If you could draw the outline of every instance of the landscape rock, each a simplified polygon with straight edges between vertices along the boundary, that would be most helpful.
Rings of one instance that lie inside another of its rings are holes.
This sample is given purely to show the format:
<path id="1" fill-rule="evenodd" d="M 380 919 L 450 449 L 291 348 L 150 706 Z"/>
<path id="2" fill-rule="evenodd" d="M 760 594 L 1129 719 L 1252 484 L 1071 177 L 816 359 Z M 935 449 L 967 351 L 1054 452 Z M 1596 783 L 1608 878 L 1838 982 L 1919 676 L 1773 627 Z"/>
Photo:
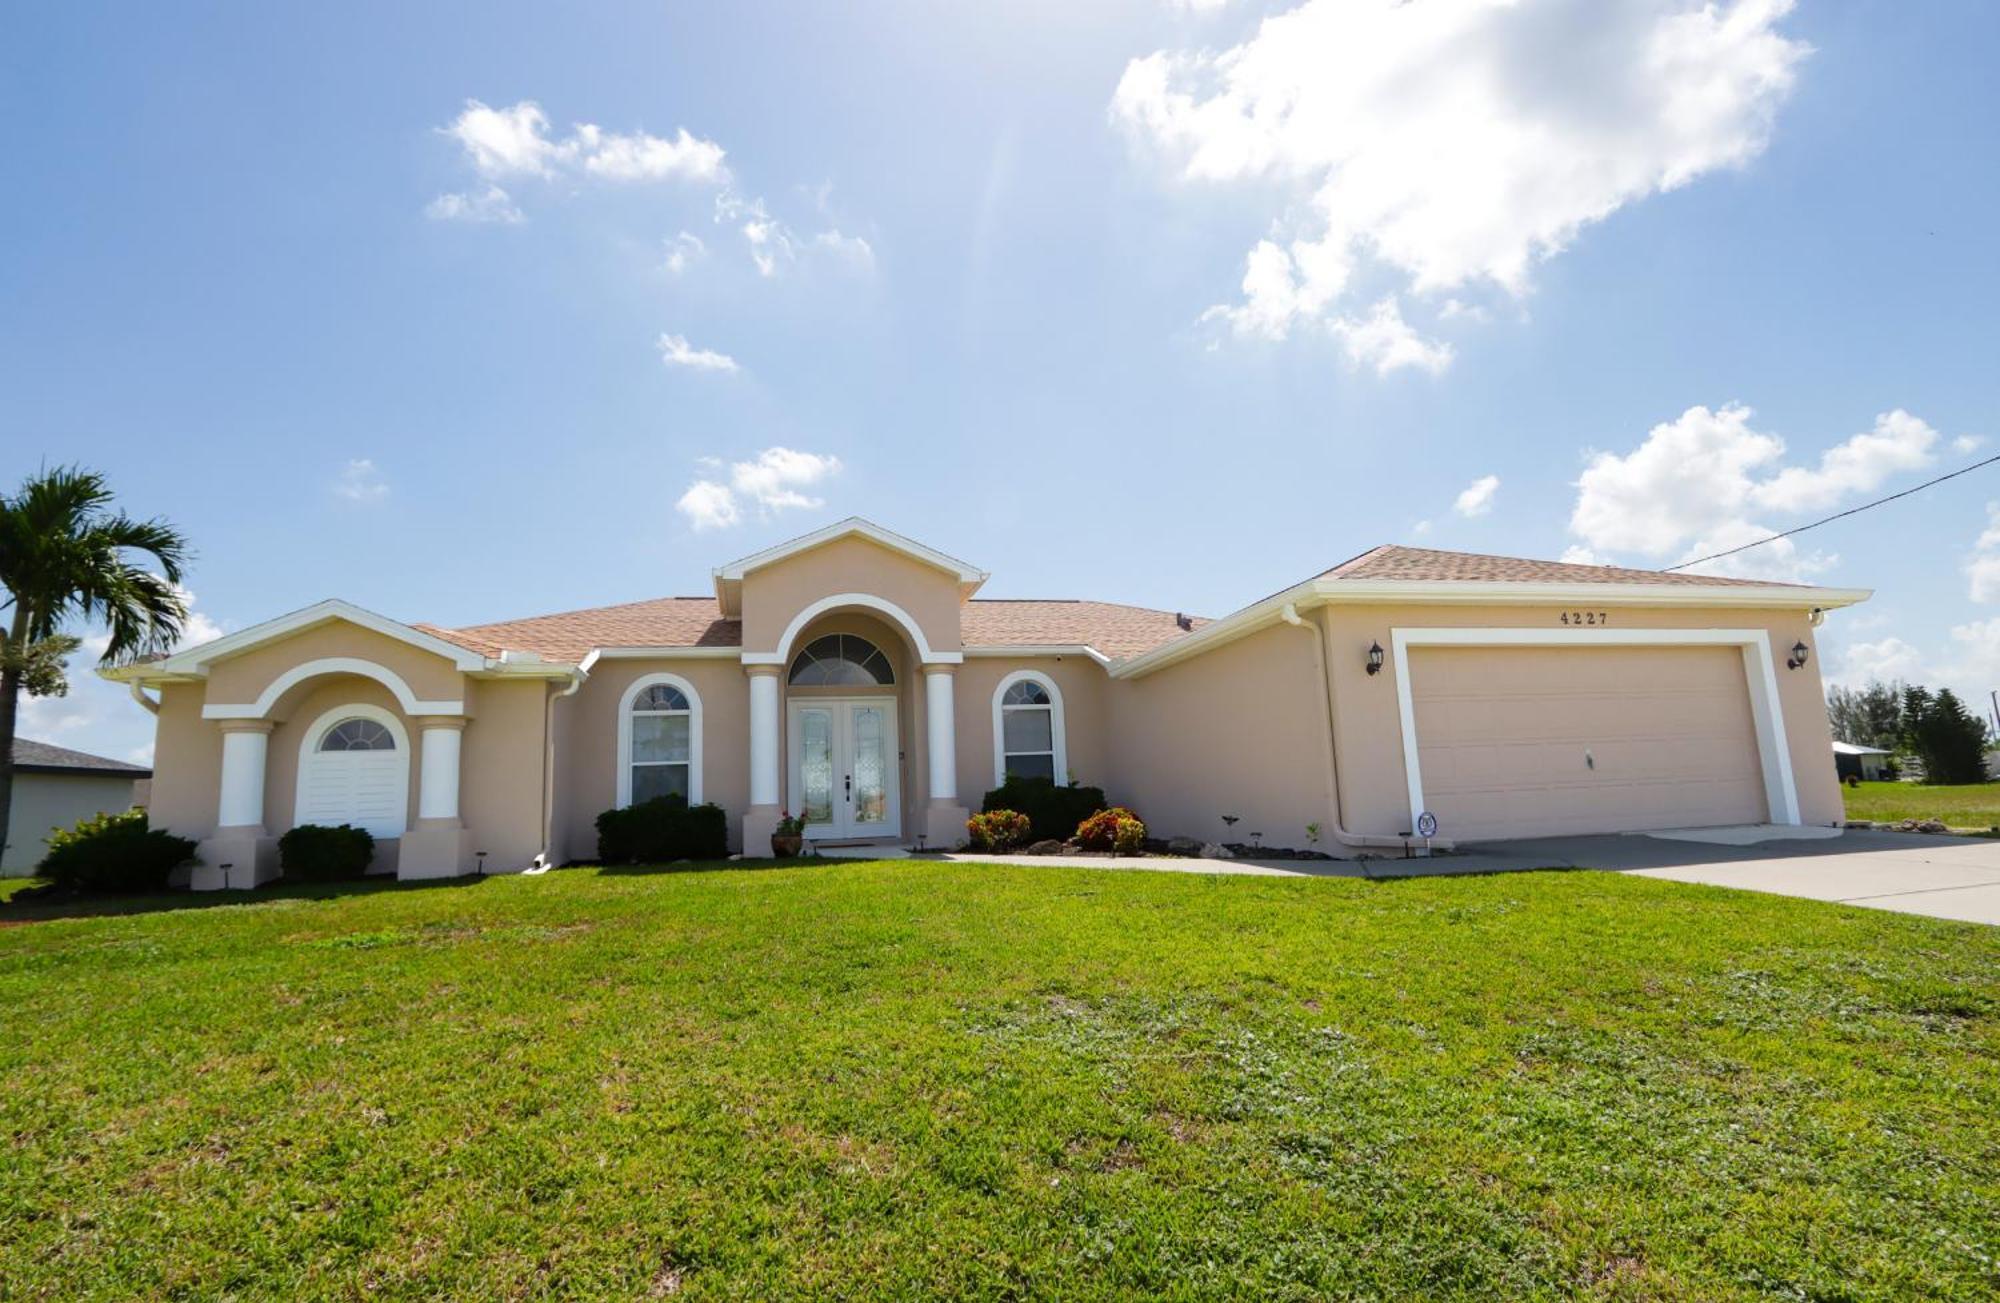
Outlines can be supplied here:
<path id="1" fill-rule="evenodd" d="M 1202 845 L 1200 849 L 1201 857 L 1211 859 L 1228 860 L 1237 858 L 1236 854 L 1227 847 L 1217 843 L 1210 842 Z"/>
<path id="2" fill-rule="evenodd" d="M 1191 857 L 1203 854 L 1203 844 L 1196 839 L 1184 836 L 1177 836 L 1167 840 L 1165 847 L 1165 853 L 1170 855 Z"/>
<path id="3" fill-rule="evenodd" d="M 1051 839 L 1045 839 L 1033 843 L 1023 848 L 1022 854 L 1037 856 L 1045 856 L 1063 854 L 1066 848 L 1062 842 Z"/>

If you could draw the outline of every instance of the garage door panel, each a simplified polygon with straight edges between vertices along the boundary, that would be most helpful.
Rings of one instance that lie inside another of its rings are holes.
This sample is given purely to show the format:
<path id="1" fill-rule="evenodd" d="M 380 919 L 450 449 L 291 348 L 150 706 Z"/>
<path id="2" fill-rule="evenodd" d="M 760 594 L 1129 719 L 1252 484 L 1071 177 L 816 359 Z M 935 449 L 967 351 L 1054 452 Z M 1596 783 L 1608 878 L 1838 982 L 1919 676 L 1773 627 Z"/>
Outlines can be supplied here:
<path id="1" fill-rule="evenodd" d="M 1411 654 L 1411 690 L 1426 804 L 1439 816 L 1442 834 L 1462 839 L 1594 832 L 1761 821 L 1768 816 L 1741 653 L 1730 647 L 1618 648 L 1420 647 Z"/>

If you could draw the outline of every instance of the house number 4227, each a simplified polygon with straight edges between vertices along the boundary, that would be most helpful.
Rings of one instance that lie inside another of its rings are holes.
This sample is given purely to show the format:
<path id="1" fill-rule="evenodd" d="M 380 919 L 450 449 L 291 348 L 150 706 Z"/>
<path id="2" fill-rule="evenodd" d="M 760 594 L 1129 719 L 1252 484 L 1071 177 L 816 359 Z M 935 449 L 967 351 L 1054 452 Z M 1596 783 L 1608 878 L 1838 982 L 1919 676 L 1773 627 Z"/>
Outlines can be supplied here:
<path id="1" fill-rule="evenodd" d="M 1608 624 L 1608 613 L 1600 611 L 1566 611 L 1561 614 L 1560 621 L 1563 625 L 1582 626 L 1594 626 Z"/>

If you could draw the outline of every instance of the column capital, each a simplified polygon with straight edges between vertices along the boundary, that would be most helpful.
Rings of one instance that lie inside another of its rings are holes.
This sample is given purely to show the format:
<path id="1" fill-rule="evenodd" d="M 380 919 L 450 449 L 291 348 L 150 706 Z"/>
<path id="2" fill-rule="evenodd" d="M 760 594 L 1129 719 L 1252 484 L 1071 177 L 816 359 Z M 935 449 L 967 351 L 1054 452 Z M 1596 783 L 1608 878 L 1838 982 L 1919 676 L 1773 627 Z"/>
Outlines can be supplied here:
<path id="1" fill-rule="evenodd" d="M 426 715 L 411 717 L 411 722 L 421 731 L 427 732 L 436 731 L 462 731 L 469 722 L 467 717 L 460 715 Z"/>
<path id="2" fill-rule="evenodd" d="M 268 719 L 226 719 L 217 721 L 219 730 L 222 734 L 239 733 L 247 733 L 268 734 L 272 732 L 276 722 Z"/>
<path id="3" fill-rule="evenodd" d="M 937 676 L 950 677 L 955 676 L 960 667 L 957 663 L 927 663 L 921 665 L 922 672 L 927 676 Z"/>
<path id="4" fill-rule="evenodd" d="M 748 664 L 743 667 L 747 675 L 753 678 L 769 676 L 774 678 L 780 675 L 784 667 L 778 665 L 764 664 Z"/>

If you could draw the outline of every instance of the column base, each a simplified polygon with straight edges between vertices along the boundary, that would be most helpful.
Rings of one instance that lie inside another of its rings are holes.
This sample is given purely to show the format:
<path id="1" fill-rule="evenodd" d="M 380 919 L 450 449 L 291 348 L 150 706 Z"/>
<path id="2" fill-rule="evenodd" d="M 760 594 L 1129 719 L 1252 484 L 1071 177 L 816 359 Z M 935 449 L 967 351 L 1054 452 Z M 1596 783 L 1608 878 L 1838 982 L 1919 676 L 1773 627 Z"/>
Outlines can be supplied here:
<path id="1" fill-rule="evenodd" d="M 933 801 L 927 809 L 925 819 L 925 847 L 935 850 L 954 850 L 965 845 L 968 840 L 966 825 L 971 812 L 953 799 L 942 802 Z"/>
<path id="2" fill-rule="evenodd" d="M 475 871 L 471 832 L 456 820 L 420 820 L 405 831 L 399 841 L 396 876 L 399 881 L 451 878 Z"/>
<path id="3" fill-rule="evenodd" d="M 771 839 L 783 811 L 774 805 L 755 805 L 748 807 L 742 818 L 742 856 L 748 858 L 772 858 Z"/>
<path id="4" fill-rule="evenodd" d="M 220 827 L 210 837 L 199 842 L 196 853 L 199 861 L 190 874 L 190 889 L 197 891 L 228 889 L 249 890 L 275 879 L 280 875 L 277 840 L 261 826 Z"/>

